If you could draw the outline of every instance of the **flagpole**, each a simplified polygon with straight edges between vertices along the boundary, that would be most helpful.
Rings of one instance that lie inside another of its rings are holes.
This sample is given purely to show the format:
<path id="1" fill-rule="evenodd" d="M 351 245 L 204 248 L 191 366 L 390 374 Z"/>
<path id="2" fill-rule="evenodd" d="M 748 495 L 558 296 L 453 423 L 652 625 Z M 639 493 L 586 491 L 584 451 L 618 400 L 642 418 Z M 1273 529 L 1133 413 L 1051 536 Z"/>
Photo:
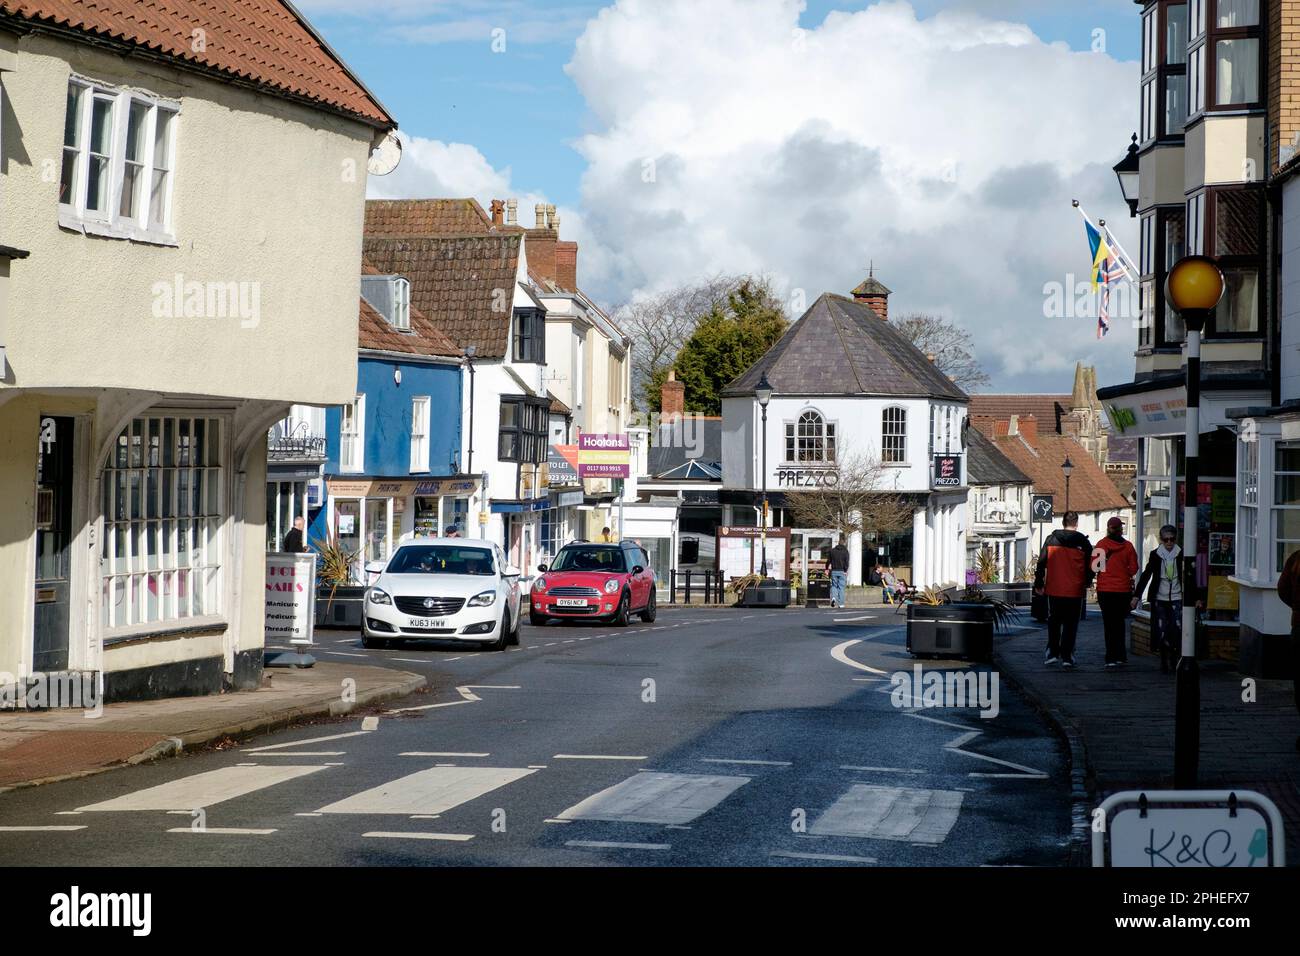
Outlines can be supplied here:
<path id="1" fill-rule="evenodd" d="M 1115 241 L 1108 228 L 1102 225 L 1098 232 L 1104 230 L 1109 243 L 1113 243 L 1115 249 L 1119 252 L 1121 257 L 1120 262 L 1126 276 L 1133 285 L 1139 285 L 1138 274 L 1131 258 L 1126 251 Z M 1092 221 L 1080 204 L 1078 200 L 1072 200 L 1072 205 L 1079 213 L 1086 223 L 1092 226 Z"/>

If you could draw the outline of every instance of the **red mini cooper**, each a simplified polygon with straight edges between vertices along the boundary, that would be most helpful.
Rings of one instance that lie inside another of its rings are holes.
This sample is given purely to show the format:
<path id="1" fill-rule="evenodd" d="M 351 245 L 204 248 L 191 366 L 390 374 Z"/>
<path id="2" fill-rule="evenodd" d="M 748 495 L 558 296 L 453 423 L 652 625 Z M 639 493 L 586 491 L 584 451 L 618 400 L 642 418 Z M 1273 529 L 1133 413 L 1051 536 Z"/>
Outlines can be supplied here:
<path id="1" fill-rule="evenodd" d="M 582 619 L 608 621 L 619 627 L 627 626 L 632 615 L 638 613 L 644 623 L 654 622 L 656 615 L 656 591 L 654 575 L 645 552 L 633 542 L 610 544 L 578 542 L 563 546 L 552 564 L 539 566 L 540 576 L 534 580 L 531 592 L 530 622 L 537 627 L 552 619 Z"/>

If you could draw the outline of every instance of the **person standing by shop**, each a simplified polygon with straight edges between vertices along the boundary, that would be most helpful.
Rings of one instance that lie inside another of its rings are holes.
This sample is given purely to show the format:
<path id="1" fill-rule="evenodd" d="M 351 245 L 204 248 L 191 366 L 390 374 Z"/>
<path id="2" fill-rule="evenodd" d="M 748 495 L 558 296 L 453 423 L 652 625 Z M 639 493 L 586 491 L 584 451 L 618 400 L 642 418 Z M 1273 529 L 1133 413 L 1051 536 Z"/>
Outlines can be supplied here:
<path id="1" fill-rule="evenodd" d="M 1077 531 L 1078 515 L 1073 511 L 1064 513 L 1061 529 L 1054 530 L 1043 543 L 1036 569 L 1034 585 L 1035 594 L 1046 595 L 1048 603 L 1048 643 L 1045 652 L 1045 665 L 1060 663 L 1066 670 L 1075 666 L 1074 654 L 1078 625 L 1087 591 L 1093 576 L 1091 565 L 1092 545 L 1086 536 Z"/>
<path id="2" fill-rule="evenodd" d="M 829 557 L 829 564 L 831 581 L 831 608 L 846 606 L 848 573 L 850 562 L 850 553 L 842 540 L 831 549 Z"/>
<path id="3" fill-rule="evenodd" d="M 302 515 L 294 518 L 292 529 L 285 536 L 282 546 L 282 552 L 292 554 L 303 553 L 307 551 L 304 539 L 305 521 Z"/>
<path id="4" fill-rule="evenodd" d="M 1300 712 L 1300 549 L 1287 558 L 1277 586 L 1279 598 L 1292 609 L 1291 620 L 1291 664 L 1293 680 L 1293 691 L 1296 707 Z M 1296 741 L 1296 748 L 1300 751 L 1300 736 Z"/>
<path id="5" fill-rule="evenodd" d="M 1124 525 L 1122 519 L 1117 516 L 1108 519 L 1106 535 L 1093 550 L 1092 570 L 1096 575 L 1097 596 L 1103 620 L 1105 640 L 1105 668 L 1111 670 L 1127 663 L 1126 636 L 1126 620 L 1131 609 L 1134 582 L 1139 570 L 1137 553 L 1132 543 L 1123 537 Z"/>
<path id="6" fill-rule="evenodd" d="M 1150 553 L 1148 560 L 1131 601 L 1131 607 L 1135 609 L 1144 590 L 1150 607 L 1152 639 L 1161 657 L 1161 673 L 1170 673 L 1181 654 L 1183 588 L 1186 561 L 1177 542 L 1178 529 L 1172 525 L 1165 525 L 1159 531 L 1160 545 Z M 1204 605 L 1198 598 L 1196 605 L 1199 611 Z"/>

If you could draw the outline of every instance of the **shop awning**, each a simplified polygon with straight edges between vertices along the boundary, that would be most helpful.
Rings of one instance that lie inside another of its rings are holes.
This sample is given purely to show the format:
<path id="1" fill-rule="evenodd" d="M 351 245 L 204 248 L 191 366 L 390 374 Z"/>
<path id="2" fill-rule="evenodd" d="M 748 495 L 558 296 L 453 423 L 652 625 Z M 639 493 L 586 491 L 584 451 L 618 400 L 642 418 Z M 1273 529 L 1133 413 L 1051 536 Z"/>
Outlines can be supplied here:
<path id="1" fill-rule="evenodd" d="M 1146 380 L 1098 389 L 1097 395 L 1115 432 L 1125 437 L 1167 436 L 1183 434 L 1186 426 L 1186 402 L 1185 379 L 1180 372 Z M 1206 433 L 1233 424 L 1228 411 L 1245 406 L 1269 403 L 1268 389 L 1261 386 L 1259 375 L 1204 376 L 1202 383 L 1200 431 Z"/>

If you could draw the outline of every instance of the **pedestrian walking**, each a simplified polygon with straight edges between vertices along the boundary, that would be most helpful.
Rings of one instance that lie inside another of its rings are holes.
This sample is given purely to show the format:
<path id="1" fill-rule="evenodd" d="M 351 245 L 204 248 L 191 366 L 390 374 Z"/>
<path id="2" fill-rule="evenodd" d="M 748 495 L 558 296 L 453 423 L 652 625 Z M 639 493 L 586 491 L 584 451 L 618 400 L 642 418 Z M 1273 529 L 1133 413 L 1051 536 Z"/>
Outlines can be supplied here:
<path id="1" fill-rule="evenodd" d="M 1074 655 L 1078 624 L 1082 615 L 1086 594 L 1093 577 L 1091 565 L 1092 546 L 1088 538 L 1077 530 L 1078 514 L 1070 510 L 1063 515 L 1062 528 L 1053 531 L 1044 541 L 1038 560 L 1034 584 L 1035 594 L 1046 595 L 1048 604 L 1048 643 L 1045 652 L 1045 664 L 1060 663 L 1066 670 L 1075 666 Z"/>
<path id="2" fill-rule="evenodd" d="M 1287 557 L 1277 588 L 1279 598 L 1292 609 L 1291 620 L 1291 664 L 1293 680 L 1293 691 L 1296 707 L 1300 712 L 1300 549 Z M 1300 751 L 1300 737 L 1296 738 L 1296 748 Z"/>
<path id="3" fill-rule="evenodd" d="M 1116 515 L 1107 521 L 1107 534 L 1093 550 L 1092 570 L 1096 575 L 1096 591 L 1102 617 L 1105 638 L 1105 668 L 1112 670 L 1128 663 L 1126 644 L 1126 621 L 1131 610 L 1134 586 L 1139 570 L 1138 556 L 1134 547 L 1123 535 L 1125 523 Z"/>
<path id="4" fill-rule="evenodd" d="M 600 539 L 601 543 L 614 543 L 615 539 L 610 527 L 606 526 L 602 528 Z"/>
<path id="5" fill-rule="evenodd" d="M 303 553 L 308 550 L 304 540 L 305 521 L 302 515 L 294 518 L 292 529 L 283 537 L 282 552 L 291 554 Z"/>
<path id="6" fill-rule="evenodd" d="M 850 552 L 842 540 L 830 550 L 829 562 L 831 582 L 831 608 L 844 607 L 846 603 L 846 592 L 850 562 Z"/>
<path id="7" fill-rule="evenodd" d="M 453 524 L 446 526 L 444 536 L 448 538 L 457 538 L 461 537 L 460 531 L 457 525 Z"/>
<path id="8" fill-rule="evenodd" d="M 1131 607 L 1135 610 L 1144 591 L 1150 608 L 1152 640 L 1161 658 L 1161 673 L 1170 673 L 1180 654 L 1182 635 L 1183 583 L 1186 573 L 1186 561 L 1177 542 L 1177 527 L 1165 524 L 1159 531 L 1160 544 L 1150 554 L 1131 601 Z M 1203 601 L 1195 594 L 1197 610 L 1203 608 Z"/>

